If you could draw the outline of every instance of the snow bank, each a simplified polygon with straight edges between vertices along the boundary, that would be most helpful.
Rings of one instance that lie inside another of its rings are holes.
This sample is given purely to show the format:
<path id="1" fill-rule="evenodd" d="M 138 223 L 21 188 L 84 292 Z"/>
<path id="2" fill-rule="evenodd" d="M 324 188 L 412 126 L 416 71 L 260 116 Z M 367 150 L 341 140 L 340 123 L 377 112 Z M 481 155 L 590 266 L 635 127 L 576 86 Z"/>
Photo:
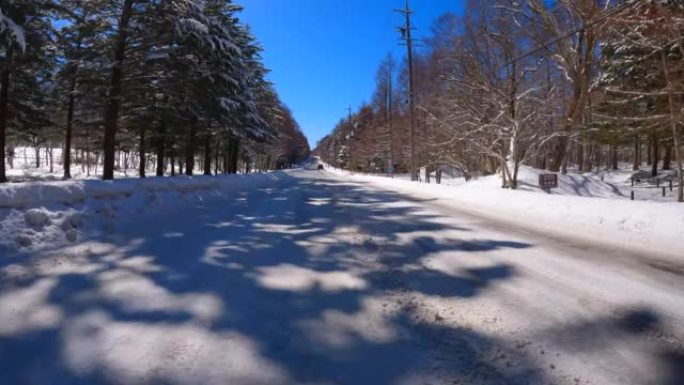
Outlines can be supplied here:
<path id="1" fill-rule="evenodd" d="M 576 170 L 569 170 L 567 174 L 557 173 L 559 186 L 551 191 L 549 195 L 562 195 L 630 200 L 631 191 L 635 191 L 635 200 L 671 202 L 676 199 L 676 181 L 673 192 L 669 190 L 668 181 L 676 178 L 676 172 L 660 170 L 657 178 L 652 178 L 650 168 L 635 172 L 647 176 L 641 178 L 641 182 L 632 187 L 631 178 L 635 174 L 631 164 L 622 164 L 619 170 L 600 170 L 589 172 L 580 172 Z M 442 177 L 442 185 L 459 186 L 465 185 L 492 188 L 501 188 L 501 178 L 498 174 L 483 176 L 475 176 L 468 182 L 457 172 L 445 172 Z M 518 176 L 518 190 L 549 194 L 538 187 L 539 175 L 548 171 L 536 169 L 528 166 L 521 165 Z M 394 179 L 409 180 L 410 176 L 406 174 L 394 175 Z M 662 197 L 662 186 L 667 186 L 666 195 Z M 367 175 L 388 176 L 385 174 L 363 174 Z M 431 180 L 435 181 L 435 175 L 433 171 Z M 656 180 L 660 180 L 660 188 L 658 185 Z"/>
<path id="2" fill-rule="evenodd" d="M 166 191 L 187 192 L 212 189 L 224 189 L 238 187 L 247 187 L 277 180 L 283 178 L 284 172 L 259 174 L 222 176 L 204 176 L 190 177 L 182 176 L 170 178 L 121 179 L 112 181 L 90 180 L 55 182 L 31 182 L 0 185 L 0 208 L 10 208 L 23 209 L 54 204 L 64 204 L 68 205 L 82 202 L 88 199 L 113 199 L 129 197 L 136 192 L 162 192 Z"/>
<path id="3" fill-rule="evenodd" d="M 438 198 L 442 204 L 483 217 L 558 236 L 589 240 L 627 249 L 673 255 L 684 255 L 684 204 L 669 202 L 632 201 L 625 199 L 592 198 L 577 196 L 546 194 L 532 191 L 508 190 L 481 183 L 471 183 L 453 186 L 413 183 L 408 181 L 384 177 L 360 175 L 327 168 L 333 173 L 355 180 L 367 182 L 376 187 L 416 196 Z"/>
<path id="4" fill-rule="evenodd" d="M 98 229 L 107 232 L 113 227 L 115 218 L 145 212 L 176 210 L 186 203 L 219 195 L 227 198 L 237 191 L 271 185 L 288 177 L 286 171 L 245 175 L 180 177 L 170 178 L 122 179 L 111 181 L 86 180 L 76 181 L 15 183 L 0 185 L 0 256 L 16 249 L 35 250 L 51 247 L 57 247 L 75 242 L 85 234 L 90 234 Z"/>

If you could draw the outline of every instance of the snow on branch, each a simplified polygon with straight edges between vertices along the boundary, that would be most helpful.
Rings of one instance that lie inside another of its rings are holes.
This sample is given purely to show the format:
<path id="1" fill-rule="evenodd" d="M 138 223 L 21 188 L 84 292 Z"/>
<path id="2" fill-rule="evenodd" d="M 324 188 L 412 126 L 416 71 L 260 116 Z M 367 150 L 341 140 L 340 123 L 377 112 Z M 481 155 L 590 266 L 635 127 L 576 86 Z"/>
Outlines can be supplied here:
<path id="1" fill-rule="evenodd" d="M 23 52 L 26 50 L 26 42 L 24 32 L 22 28 L 18 25 L 10 18 L 2 12 L 2 9 L 0 9 L 0 34 L 6 34 L 19 45 Z"/>

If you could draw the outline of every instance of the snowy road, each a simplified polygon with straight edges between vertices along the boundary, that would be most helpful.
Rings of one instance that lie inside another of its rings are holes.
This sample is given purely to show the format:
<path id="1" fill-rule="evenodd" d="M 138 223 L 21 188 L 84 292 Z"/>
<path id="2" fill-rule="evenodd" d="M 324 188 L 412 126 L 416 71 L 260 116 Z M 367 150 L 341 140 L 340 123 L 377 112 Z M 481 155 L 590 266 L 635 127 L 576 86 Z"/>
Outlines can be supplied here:
<path id="1" fill-rule="evenodd" d="M 0 384 L 350 384 L 397 384 L 636 384 L 675 385 L 684 383 L 684 263 L 555 238 L 474 217 L 459 210 L 457 204 L 438 199 L 400 195 L 325 172 L 297 171 L 271 187 L 239 191 L 233 196 L 181 203 L 164 216 L 141 215 L 114 220 L 107 235 L 64 250 L 0 262 Z"/>

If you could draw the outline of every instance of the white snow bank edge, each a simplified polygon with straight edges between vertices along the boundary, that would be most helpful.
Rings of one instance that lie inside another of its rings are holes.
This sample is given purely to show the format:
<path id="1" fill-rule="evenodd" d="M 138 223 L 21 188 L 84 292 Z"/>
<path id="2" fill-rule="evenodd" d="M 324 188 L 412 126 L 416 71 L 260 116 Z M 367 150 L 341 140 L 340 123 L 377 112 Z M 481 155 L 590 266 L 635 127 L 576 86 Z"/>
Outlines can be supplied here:
<path id="1" fill-rule="evenodd" d="M 276 182 L 288 177 L 286 172 L 278 171 L 259 174 L 204 176 L 153 177 L 141 179 L 119 179 L 111 181 L 91 180 L 47 182 L 31 182 L 0 185 L 0 209 L 23 209 L 60 204 L 70 205 L 90 199 L 114 199 L 128 197 L 137 192 L 162 192 L 167 191 L 188 192 L 215 189 L 220 190 L 232 188 L 242 188 Z"/>

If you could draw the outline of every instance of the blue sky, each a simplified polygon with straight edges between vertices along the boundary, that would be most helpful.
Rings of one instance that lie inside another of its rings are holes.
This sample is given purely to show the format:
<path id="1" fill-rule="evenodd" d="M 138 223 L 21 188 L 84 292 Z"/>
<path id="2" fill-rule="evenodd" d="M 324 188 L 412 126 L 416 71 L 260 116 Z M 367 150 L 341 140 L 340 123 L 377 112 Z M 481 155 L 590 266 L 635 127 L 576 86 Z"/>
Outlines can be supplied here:
<path id="1" fill-rule="evenodd" d="M 406 48 L 399 45 L 399 35 L 395 28 L 402 23 L 402 16 L 392 11 L 403 6 L 403 0 L 235 0 L 246 8 L 240 18 L 251 26 L 256 37 L 265 49 L 263 55 L 266 66 L 272 70 L 270 78 L 274 83 L 283 101 L 290 107 L 312 146 L 321 138 L 331 131 L 340 118 L 346 115 L 348 107 L 356 108 L 371 97 L 377 66 L 388 52 L 393 52 L 398 60 L 403 54 Z M 415 33 L 416 38 L 428 36 L 431 22 L 446 11 L 459 12 L 462 5 L 462 0 L 411 0 L 411 7 L 415 11 L 414 24 L 418 29 Z"/>

